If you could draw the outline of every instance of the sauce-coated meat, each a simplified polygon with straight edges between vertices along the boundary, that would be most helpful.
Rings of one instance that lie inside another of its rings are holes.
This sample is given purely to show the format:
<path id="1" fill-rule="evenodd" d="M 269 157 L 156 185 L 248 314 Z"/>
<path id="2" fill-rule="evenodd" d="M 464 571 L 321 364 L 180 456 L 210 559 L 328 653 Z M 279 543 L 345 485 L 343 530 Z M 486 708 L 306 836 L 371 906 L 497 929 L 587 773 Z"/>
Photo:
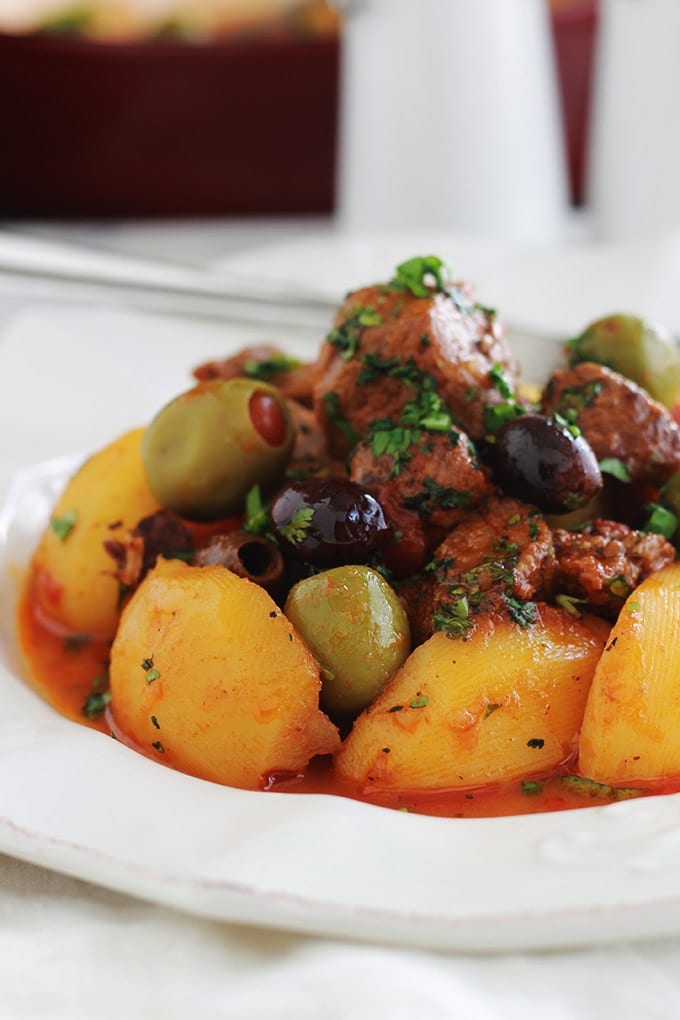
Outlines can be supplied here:
<path id="1" fill-rule="evenodd" d="M 350 294 L 338 312 L 334 327 L 323 346 L 319 361 L 319 378 L 314 389 L 314 408 L 328 429 L 332 454 L 344 457 L 358 441 L 370 433 L 376 419 L 401 425 L 405 405 L 409 405 L 409 423 L 413 424 L 419 410 L 426 419 L 428 411 L 428 393 L 436 393 L 457 424 L 475 440 L 485 435 L 484 405 L 503 403 L 507 398 L 506 387 L 514 387 L 517 373 L 501 325 L 493 312 L 474 304 L 462 289 L 440 291 L 423 298 L 384 285 L 365 288 Z"/>
<path id="2" fill-rule="evenodd" d="M 632 530 L 623 523 L 597 519 L 586 529 L 575 532 L 555 530 L 553 536 L 556 559 L 556 567 L 554 581 L 555 593 L 570 596 L 603 615 L 615 618 L 630 592 L 650 574 L 672 563 L 675 558 L 675 549 L 662 535 Z"/>
<path id="3" fill-rule="evenodd" d="M 680 465 L 680 428 L 667 410 L 633 382 L 599 364 L 584 362 L 571 369 L 559 370 L 553 373 L 543 394 L 543 411 L 547 414 L 558 413 L 577 424 L 600 461 L 609 458 L 620 461 L 627 471 L 630 481 L 646 480 L 656 483 L 664 482 Z"/>
<path id="4" fill-rule="evenodd" d="M 470 631 L 478 614 L 509 616 L 521 623 L 529 622 L 535 608 L 531 599 L 543 600 L 551 589 L 554 564 L 554 552 L 551 532 L 539 510 L 510 498 L 492 496 L 473 511 L 469 511 L 435 551 L 430 568 L 419 582 L 401 592 L 408 607 L 412 627 L 417 641 L 424 641 L 438 628 L 455 637 Z"/>

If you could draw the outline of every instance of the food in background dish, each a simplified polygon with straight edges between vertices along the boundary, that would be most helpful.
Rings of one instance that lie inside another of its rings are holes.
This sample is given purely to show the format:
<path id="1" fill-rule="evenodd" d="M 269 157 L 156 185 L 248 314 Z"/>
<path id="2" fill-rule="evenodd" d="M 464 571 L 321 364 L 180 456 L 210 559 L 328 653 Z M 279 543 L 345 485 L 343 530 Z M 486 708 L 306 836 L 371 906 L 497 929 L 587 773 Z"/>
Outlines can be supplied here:
<path id="1" fill-rule="evenodd" d="M 670 410 L 677 405 L 680 358 L 671 343 L 663 349 L 665 407 L 617 367 L 647 365 L 640 339 L 664 335 L 630 316 L 601 319 L 565 345 L 564 364 L 541 386 L 524 384 L 497 312 L 476 301 L 469 286 L 453 282 L 439 257 L 409 258 L 388 282 L 352 291 L 343 302 L 314 363 L 302 364 L 273 348 L 256 348 L 195 368 L 195 385 L 158 410 L 152 421 L 96 452 L 70 481 L 34 554 L 20 611 L 20 636 L 35 678 L 65 713 L 90 720 L 153 759 L 203 778 L 248 789 L 321 790 L 411 810 L 453 815 L 549 810 L 680 788 L 679 709 L 672 686 L 679 658 L 680 568 L 675 562 L 680 504 L 680 429 Z M 660 382 L 654 370 L 644 378 L 651 389 Z"/>
<path id="2" fill-rule="evenodd" d="M 226 39 L 281 38 L 317 37 L 337 34 L 338 16 L 325 0 L 70 0 L 35 0 L 31 3 L 17 0 L 15 4 L 6 5 L 0 13 L 0 31 L 19 32 L 35 31 L 53 34 L 66 34 L 103 41 L 124 41 L 171 38 L 199 41 Z"/>

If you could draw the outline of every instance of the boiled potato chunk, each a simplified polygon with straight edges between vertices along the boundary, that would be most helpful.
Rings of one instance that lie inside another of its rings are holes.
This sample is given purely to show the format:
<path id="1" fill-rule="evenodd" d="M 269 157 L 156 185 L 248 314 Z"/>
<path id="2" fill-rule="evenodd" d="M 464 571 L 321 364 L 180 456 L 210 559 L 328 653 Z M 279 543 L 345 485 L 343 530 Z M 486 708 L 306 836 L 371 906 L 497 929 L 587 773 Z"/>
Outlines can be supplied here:
<path id="1" fill-rule="evenodd" d="M 70 480 L 52 512 L 50 520 L 33 557 L 31 567 L 31 581 L 38 605 L 46 616 L 68 631 L 106 638 L 113 637 L 119 618 L 119 583 L 114 575 L 115 563 L 102 544 L 107 539 L 124 539 L 139 520 L 157 510 L 159 505 L 152 496 L 145 478 L 141 455 L 142 428 L 127 433 L 89 458 Z"/>
<path id="2" fill-rule="evenodd" d="M 263 588 L 219 566 L 194 567 L 176 560 L 161 560 L 140 585 L 125 608 L 112 649 L 110 671 L 113 719 L 120 732 L 142 751 L 179 770 L 226 785 L 255 789 L 267 784 L 268 777 L 303 770 L 313 755 L 335 752 L 340 742 L 336 728 L 318 708 L 321 683 L 317 664 L 288 621 Z"/>
<path id="3" fill-rule="evenodd" d="M 680 563 L 675 563 L 647 577 L 629 597 L 621 611 L 596 671 L 586 707 L 580 741 L 579 773 L 594 780 L 611 785 L 680 776 L 680 577 Z"/>
<path id="4" fill-rule="evenodd" d="M 516 779 L 552 769 L 573 755 L 590 682 L 609 630 L 601 621 L 576 619 L 560 609 L 540 604 L 537 622 L 525 629 L 510 620 L 482 622 L 467 640 L 452 639 L 438 632 L 416 649 L 371 707 L 359 717 L 335 760 L 336 775 L 365 793 L 371 790 L 421 790 L 469 787 Z"/>

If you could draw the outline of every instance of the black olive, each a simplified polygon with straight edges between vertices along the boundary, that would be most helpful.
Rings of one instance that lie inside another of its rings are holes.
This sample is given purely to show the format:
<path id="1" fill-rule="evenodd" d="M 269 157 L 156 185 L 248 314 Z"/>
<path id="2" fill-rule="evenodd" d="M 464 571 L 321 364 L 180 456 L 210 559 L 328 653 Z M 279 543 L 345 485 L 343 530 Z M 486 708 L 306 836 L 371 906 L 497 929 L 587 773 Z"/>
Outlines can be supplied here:
<path id="1" fill-rule="evenodd" d="M 490 450 L 495 482 L 507 493 L 536 506 L 546 512 L 558 514 L 577 509 L 587 504 L 602 488 L 602 477 L 596 457 L 590 445 L 582 435 L 573 433 L 568 425 L 539 414 L 525 414 L 504 424 L 495 435 L 495 442 Z"/>
<path id="2" fill-rule="evenodd" d="M 320 568 L 353 563 L 360 564 L 368 562 L 389 531 L 380 503 L 357 484 L 339 477 L 311 477 L 303 480 L 292 482 L 275 496 L 271 504 L 270 515 L 273 529 L 282 547 L 296 559 Z"/>

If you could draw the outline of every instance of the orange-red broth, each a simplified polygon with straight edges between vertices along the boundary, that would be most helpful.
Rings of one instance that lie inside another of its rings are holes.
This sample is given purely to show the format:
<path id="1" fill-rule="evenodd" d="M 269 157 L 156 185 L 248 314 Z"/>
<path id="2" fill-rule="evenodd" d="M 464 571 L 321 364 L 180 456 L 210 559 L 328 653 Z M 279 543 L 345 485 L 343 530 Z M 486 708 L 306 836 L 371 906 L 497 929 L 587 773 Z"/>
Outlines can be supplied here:
<path id="1" fill-rule="evenodd" d="M 601 805 L 631 795 L 626 791 L 616 791 L 574 779 L 574 761 L 567 761 L 552 775 L 534 775 L 526 780 L 462 790 L 364 793 L 341 783 L 334 777 L 331 763 L 325 759 L 316 759 L 302 775 L 276 775 L 263 778 L 263 789 L 280 792 L 333 794 L 353 798 L 399 810 L 445 817 L 482 817 L 537 813 Z M 21 598 L 18 615 L 19 640 L 29 665 L 32 681 L 38 692 L 62 715 L 121 740 L 140 753 L 147 753 L 117 731 L 107 708 L 88 716 L 84 707 L 106 692 L 110 643 L 62 633 L 42 615 L 29 585 Z M 636 794 L 668 793 L 680 790 L 680 780 L 636 785 Z M 173 767 L 172 755 L 167 752 L 162 765 Z"/>

